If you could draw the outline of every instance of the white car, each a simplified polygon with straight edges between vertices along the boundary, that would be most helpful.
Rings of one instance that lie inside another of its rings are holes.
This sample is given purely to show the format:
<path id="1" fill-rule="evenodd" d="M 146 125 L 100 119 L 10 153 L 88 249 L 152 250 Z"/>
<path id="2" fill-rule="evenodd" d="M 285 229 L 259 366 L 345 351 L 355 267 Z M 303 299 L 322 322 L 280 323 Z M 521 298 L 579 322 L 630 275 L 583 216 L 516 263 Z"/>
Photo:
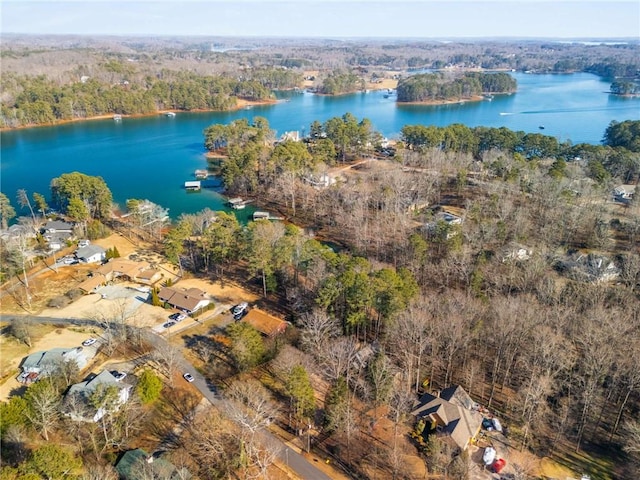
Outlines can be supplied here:
<path id="1" fill-rule="evenodd" d="M 246 302 L 242 302 L 232 308 L 232 313 L 234 316 L 242 314 L 248 307 L 248 303 Z"/>
<path id="2" fill-rule="evenodd" d="M 86 347 L 89 346 L 90 346 L 96 343 L 96 339 L 94 338 L 90 338 L 82 342 L 82 345 Z"/>
<path id="3" fill-rule="evenodd" d="M 190 383 L 194 381 L 194 377 L 189 373 L 185 373 L 183 376 L 183 377 L 186 381 Z"/>
<path id="4" fill-rule="evenodd" d="M 90 243 L 90 241 L 86 239 L 85 239 L 78 241 L 78 247 L 82 248 L 88 246 Z"/>

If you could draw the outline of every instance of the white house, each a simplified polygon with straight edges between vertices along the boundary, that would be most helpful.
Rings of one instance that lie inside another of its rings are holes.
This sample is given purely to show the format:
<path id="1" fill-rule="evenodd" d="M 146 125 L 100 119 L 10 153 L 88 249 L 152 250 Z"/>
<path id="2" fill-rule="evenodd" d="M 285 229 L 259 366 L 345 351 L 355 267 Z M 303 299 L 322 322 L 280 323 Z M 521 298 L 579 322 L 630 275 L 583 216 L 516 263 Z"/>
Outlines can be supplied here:
<path id="1" fill-rule="evenodd" d="M 87 246 L 79 248 L 76 252 L 76 258 L 80 261 L 86 263 L 98 263 L 104 261 L 106 257 L 106 250 L 98 245 L 89 244 Z"/>
<path id="2" fill-rule="evenodd" d="M 132 385 L 119 381 L 107 370 L 104 370 L 89 380 L 72 385 L 65 396 L 65 414 L 75 421 L 90 421 L 97 422 L 107 413 L 117 411 L 122 405 L 128 401 Z M 106 389 L 113 388 L 117 390 L 117 395 L 113 399 L 97 409 L 92 405 L 91 398 L 97 391 Z M 76 408 L 79 406 L 84 408 Z"/>
<path id="3" fill-rule="evenodd" d="M 26 357 L 21 365 L 22 373 L 18 379 L 26 384 L 40 377 L 47 376 L 59 368 L 62 363 L 72 361 L 76 363 L 78 369 L 82 369 L 87 365 L 88 359 L 95 355 L 95 348 L 78 347 L 72 348 L 55 348 L 45 351 L 36 352 Z"/>

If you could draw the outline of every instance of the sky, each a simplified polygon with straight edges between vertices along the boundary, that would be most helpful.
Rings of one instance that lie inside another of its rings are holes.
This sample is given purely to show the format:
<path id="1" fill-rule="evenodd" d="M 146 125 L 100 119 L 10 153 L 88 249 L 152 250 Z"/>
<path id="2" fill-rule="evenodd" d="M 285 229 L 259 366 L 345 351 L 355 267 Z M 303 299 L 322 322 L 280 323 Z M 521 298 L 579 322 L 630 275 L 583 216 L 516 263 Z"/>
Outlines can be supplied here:
<path id="1" fill-rule="evenodd" d="M 640 38 L 640 0 L 412 0 L 291 0 L 287 1 L 225 0 L 80 0 L 70 1 L 44 0 L 0 0 L 0 32 L 5 33 L 108 35 L 188 35 L 249 37 L 311 37 L 334 38 L 360 37 L 431 38 L 531 37 L 536 38 L 594 38 L 601 39 L 624 38 Z"/>

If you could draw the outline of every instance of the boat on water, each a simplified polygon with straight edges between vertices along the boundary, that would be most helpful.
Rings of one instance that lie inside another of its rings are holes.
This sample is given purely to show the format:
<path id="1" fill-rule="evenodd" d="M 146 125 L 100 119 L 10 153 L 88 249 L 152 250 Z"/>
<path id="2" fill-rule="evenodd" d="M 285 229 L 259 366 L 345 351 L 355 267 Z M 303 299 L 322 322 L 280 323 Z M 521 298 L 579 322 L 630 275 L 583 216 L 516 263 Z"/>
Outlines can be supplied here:
<path id="1" fill-rule="evenodd" d="M 540 125 L 538 128 L 541 130 L 544 130 L 545 128 L 545 126 L 544 125 Z"/>
<path id="2" fill-rule="evenodd" d="M 116 114 L 113 116 L 113 120 L 116 121 L 121 121 L 122 119 L 122 115 L 118 114 Z"/>
<path id="3" fill-rule="evenodd" d="M 172 118 L 176 116 L 177 115 L 173 112 L 166 112 L 165 116 Z"/>
<path id="4" fill-rule="evenodd" d="M 483 461 L 486 466 L 491 465 L 494 461 L 496 457 L 496 450 L 492 447 L 490 446 L 485 448 L 485 450 L 483 454 Z"/>

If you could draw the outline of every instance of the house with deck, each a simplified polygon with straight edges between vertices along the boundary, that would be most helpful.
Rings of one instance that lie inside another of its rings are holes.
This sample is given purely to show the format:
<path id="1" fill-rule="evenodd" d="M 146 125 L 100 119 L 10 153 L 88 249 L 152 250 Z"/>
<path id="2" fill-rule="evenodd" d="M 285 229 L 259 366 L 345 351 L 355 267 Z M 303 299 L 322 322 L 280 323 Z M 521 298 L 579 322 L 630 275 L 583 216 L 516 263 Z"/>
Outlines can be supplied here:
<path id="1" fill-rule="evenodd" d="M 60 220 L 49 220 L 41 230 L 42 235 L 51 250 L 60 250 L 64 245 L 66 241 L 73 237 L 74 224 Z"/>

